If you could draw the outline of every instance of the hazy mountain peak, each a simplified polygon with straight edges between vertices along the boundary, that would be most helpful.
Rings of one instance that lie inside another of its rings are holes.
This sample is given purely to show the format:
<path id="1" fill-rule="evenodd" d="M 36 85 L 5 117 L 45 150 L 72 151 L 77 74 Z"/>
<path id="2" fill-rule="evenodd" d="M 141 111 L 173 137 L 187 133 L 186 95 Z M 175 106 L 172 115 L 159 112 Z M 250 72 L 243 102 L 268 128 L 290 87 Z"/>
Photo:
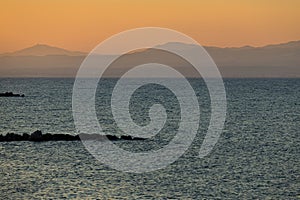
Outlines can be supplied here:
<path id="1" fill-rule="evenodd" d="M 26 48 L 10 53 L 3 54 L 6 56 L 40 56 L 55 55 L 59 55 L 76 56 L 85 55 L 85 53 L 81 52 L 74 51 L 70 51 L 65 49 L 51 46 L 44 44 L 36 44 L 36 45 Z"/>
<path id="2" fill-rule="evenodd" d="M 265 48 L 295 48 L 300 49 L 300 40 L 298 41 L 291 41 L 286 43 L 274 44 L 269 45 L 262 47 Z"/>

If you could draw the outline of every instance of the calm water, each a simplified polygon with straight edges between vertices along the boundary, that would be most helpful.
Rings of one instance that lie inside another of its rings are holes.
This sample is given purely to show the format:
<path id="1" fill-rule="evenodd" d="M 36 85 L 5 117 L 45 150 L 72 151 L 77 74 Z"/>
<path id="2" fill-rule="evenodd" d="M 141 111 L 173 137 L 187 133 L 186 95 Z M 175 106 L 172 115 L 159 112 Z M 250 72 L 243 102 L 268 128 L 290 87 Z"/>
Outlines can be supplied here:
<path id="1" fill-rule="evenodd" d="M 210 155 L 202 159 L 197 157 L 200 146 L 207 127 L 210 114 L 210 99 L 204 83 L 200 80 L 194 79 L 190 81 L 197 95 L 201 110 L 201 122 L 197 136 L 189 150 L 178 160 L 167 168 L 153 172 L 141 174 L 124 173 L 109 168 L 98 161 L 85 149 L 81 142 L 46 142 L 42 143 L 18 142 L 0 143 L 0 199 L 39 198 L 91 198 L 110 199 L 114 198 L 161 199 L 171 198 L 176 199 L 238 199 L 300 199 L 300 193 L 300 130 L 300 79 L 225 79 L 228 104 L 227 116 L 224 130 L 220 139 Z M 38 129 L 46 133 L 76 133 L 72 116 L 71 100 L 74 79 L 0 79 L 0 92 L 11 91 L 25 94 L 26 98 L 0 98 L 0 133 L 4 135 L 8 132 L 23 133 L 30 133 Z M 133 95 L 131 105 L 131 113 L 134 121 L 139 124 L 144 125 L 148 123 L 147 109 L 154 103 L 163 103 L 167 111 L 168 119 L 160 134 L 150 140 L 142 141 L 121 141 L 115 143 L 125 149 L 135 152 L 161 148 L 176 134 L 177 125 L 180 118 L 179 106 L 176 99 L 170 91 L 156 85 L 141 88 Z M 104 132 L 112 134 L 123 134 L 114 123 L 109 106 L 110 93 L 115 80 L 110 79 L 101 81 L 102 87 L 97 90 L 96 107 L 99 122 L 104 126 Z"/>

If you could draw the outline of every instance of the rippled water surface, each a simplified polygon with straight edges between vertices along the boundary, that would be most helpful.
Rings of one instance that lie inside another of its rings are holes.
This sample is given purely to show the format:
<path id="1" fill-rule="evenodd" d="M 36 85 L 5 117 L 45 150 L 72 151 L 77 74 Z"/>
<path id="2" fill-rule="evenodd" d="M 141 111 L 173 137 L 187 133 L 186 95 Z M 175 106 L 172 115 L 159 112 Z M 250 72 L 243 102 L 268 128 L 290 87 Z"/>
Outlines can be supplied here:
<path id="1" fill-rule="evenodd" d="M 300 199 L 300 164 L 299 160 L 300 152 L 300 100 L 300 79 L 225 79 L 228 104 L 227 116 L 224 129 L 220 139 L 211 154 L 201 160 L 198 156 L 198 152 L 207 128 L 210 115 L 210 102 L 208 93 L 204 83 L 197 79 L 189 80 L 197 95 L 201 111 L 201 119 L 199 131 L 191 147 L 179 160 L 164 169 L 153 172 L 138 174 L 120 172 L 109 168 L 98 161 L 86 150 L 80 141 L 70 142 L 45 142 L 41 143 L 27 142 L 0 142 L 0 199 L 57 198 L 64 198 L 135 199 L 202 199 L 227 199 Z M 23 133 L 30 133 L 38 129 L 46 133 L 76 133 L 72 115 L 72 95 L 73 79 L 0 79 L 0 92 L 11 91 L 25 94 L 26 98 L 0 98 L 0 131 L 2 135 L 8 132 Z M 133 96 L 131 104 L 133 121 L 143 126 L 149 122 L 147 111 L 150 105 L 154 103 L 161 103 L 165 105 L 168 116 L 168 120 L 160 133 L 154 138 L 144 141 L 119 141 L 114 143 L 127 150 L 137 152 L 161 148 L 175 135 L 180 117 L 178 110 L 178 103 L 170 91 L 155 85 L 140 88 Z M 114 123 L 109 106 L 110 92 L 116 80 L 103 80 L 102 85 L 97 91 L 96 108 L 99 121 L 103 126 L 106 133 L 123 134 Z"/>

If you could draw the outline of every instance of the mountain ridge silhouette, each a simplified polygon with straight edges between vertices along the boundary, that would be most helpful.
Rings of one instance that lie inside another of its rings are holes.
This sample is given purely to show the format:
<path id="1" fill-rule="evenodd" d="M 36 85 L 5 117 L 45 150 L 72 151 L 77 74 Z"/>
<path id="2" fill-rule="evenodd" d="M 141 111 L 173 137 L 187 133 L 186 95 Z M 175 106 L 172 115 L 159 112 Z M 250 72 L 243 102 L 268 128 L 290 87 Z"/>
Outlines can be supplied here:
<path id="1" fill-rule="evenodd" d="M 292 41 L 285 43 L 268 45 L 260 47 L 245 46 L 241 47 L 221 47 L 204 46 L 217 65 L 223 77 L 282 77 L 287 77 L 300 78 L 300 41 Z M 0 54 L 0 77 L 75 77 L 78 69 L 88 53 L 76 51 L 70 51 L 65 49 L 42 44 L 37 45 L 9 53 Z M 168 49 L 176 48 L 180 50 L 188 51 L 192 54 L 194 53 L 193 48 L 199 48 L 193 44 L 175 43 L 167 43 L 162 46 L 168 46 Z M 144 54 L 148 49 L 132 52 L 127 55 Z M 103 58 L 110 55 L 103 55 L 97 54 Z"/>

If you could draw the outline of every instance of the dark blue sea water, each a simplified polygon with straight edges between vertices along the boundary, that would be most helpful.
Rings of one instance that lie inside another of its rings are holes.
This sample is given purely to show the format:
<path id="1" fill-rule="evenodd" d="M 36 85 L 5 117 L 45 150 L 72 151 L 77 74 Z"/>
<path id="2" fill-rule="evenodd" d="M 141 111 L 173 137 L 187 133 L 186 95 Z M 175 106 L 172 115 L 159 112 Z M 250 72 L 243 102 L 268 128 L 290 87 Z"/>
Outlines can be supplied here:
<path id="1" fill-rule="evenodd" d="M 45 142 L 41 143 L 25 142 L 0 142 L 0 199 L 63 198 L 136 199 L 300 199 L 300 193 L 300 87 L 300 79 L 224 79 L 227 98 L 227 115 L 224 130 L 217 144 L 209 155 L 201 159 L 198 156 L 199 149 L 207 129 L 210 116 L 210 98 L 204 82 L 200 79 L 189 79 L 198 98 L 201 111 L 200 126 L 195 140 L 187 152 L 174 163 L 166 168 L 153 172 L 139 174 L 120 172 L 106 166 L 95 159 L 84 147 L 80 141 L 68 142 Z M 0 80 L 0 92 L 10 91 L 25 94 L 25 98 L 0 98 L 0 133 L 5 134 L 9 132 L 20 133 L 30 133 L 38 129 L 46 133 L 76 133 L 72 115 L 72 90 L 74 79 L 52 79 L 6 78 Z M 175 135 L 180 117 L 179 106 L 174 96 L 170 91 L 155 85 L 141 88 L 133 95 L 131 105 L 131 112 L 133 120 L 137 123 L 143 125 L 148 124 L 147 110 L 152 103 L 164 103 L 168 116 L 167 124 L 158 135 L 149 141 L 120 141 L 116 144 L 127 150 L 137 152 L 161 148 Z M 118 135 L 123 134 L 113 121 L 109 105 L 110 93 L 116 79 L 106 79 L 101 82 L 96 94 L 96 108 L 98 119 L 104 128 L 103 132 Z"/>

